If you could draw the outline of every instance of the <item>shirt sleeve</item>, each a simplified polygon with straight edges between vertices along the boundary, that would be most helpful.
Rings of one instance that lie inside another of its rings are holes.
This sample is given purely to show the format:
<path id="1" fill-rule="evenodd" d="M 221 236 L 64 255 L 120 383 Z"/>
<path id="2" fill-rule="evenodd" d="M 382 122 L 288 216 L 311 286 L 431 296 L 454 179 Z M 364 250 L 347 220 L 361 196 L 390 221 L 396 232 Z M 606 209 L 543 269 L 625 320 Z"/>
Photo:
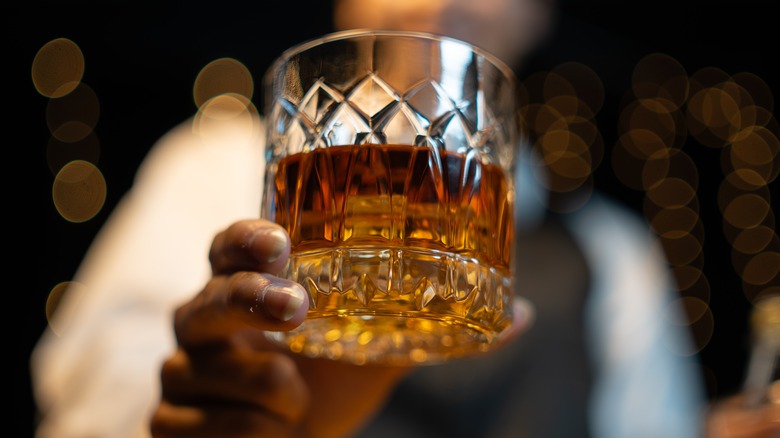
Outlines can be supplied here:
<path id="1" fill-rule="evenodd" d="M 34 394 L 41 418 L 35 437 L 149 437 L 148 423 L 159 396 L 159 366 L 175 347 L 172 318 L 174 308 L 201 290 L 210 275 L 208 252 L 214 235 L 236 220 L 259 217 L 263 178 L 262 128 L 257 116 L 243 112 L 242 117 L 231 119 L 208 119 L 204 113 L 186 121 L 161 138 L 150 151 L 138 171 L 133 185 L 113 211 L 91 245 L 73 280 L 82 287 L 68 289 L 51 323 L 38 342 L 31 357 L 31 371 Z"/>
<path id="2" fill-rule="evenodd" d="M 604 438 L 633 437 L 700 437 L 705 396 L 695 357 L 682 356 L 679 352 L 692 351 L 692 338 L 685 326 L 679 324 L 683 310 L 676 299 L 673 278 L 659 242 L 639 217 L 608 198 L 597 197 L 579 215 L 574 216 L 570 224 L 590 263 L 593 276 L 593 289 L 585 310 L 587 333 L 596 375 L 589 405 L 593 436 Z"/>

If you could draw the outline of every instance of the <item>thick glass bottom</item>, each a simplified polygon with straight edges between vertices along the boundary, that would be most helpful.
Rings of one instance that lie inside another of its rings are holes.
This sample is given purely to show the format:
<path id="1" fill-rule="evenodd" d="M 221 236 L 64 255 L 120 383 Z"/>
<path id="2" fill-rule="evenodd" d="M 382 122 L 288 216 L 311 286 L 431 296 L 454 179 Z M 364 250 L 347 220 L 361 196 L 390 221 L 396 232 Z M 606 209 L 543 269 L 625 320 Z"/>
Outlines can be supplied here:
<path id="1" fill-rule="evenodd" d="M 500 333 L 508 326 L 511 319 L 511 283 L 508 273 L 467 257 L 428 249 L 390 248 L 330 248 L 292 255 L 285 275 L 302 284 L 309 294 L 310 308 L 306 321 L 294 331 L 269 333 L 270 338 L 289 347 L 292 351 L 312 357 L 321 357 L 361 364 L 417 365 L 432 364 L 489 351 Z"/>
<path id="2" fill-rule="evenodd" d="M 429 316 L 413 315 L 377 315 L 342 314 L 330 316 L 310 317 L 298 328 L 290 332 L 277 332 L 269 333 L 270 338 L 289 347 L 291 351 L 311 357 L 320 357 L 346 361 L 356 364 L 411 365 L 432 364 L 489 351 L 498 333 L 451 317 L 443 317 L 437 320 Z"/>

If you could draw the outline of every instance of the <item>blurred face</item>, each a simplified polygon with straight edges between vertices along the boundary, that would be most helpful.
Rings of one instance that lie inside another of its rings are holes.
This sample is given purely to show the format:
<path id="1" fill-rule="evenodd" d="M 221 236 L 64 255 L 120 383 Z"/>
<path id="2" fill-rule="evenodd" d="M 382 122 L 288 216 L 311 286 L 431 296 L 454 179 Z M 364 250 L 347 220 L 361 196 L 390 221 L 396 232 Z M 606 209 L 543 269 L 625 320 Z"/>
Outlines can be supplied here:
<path id="1" fill-rule="evenodd" d="M 550 31 L 556 0 L 351 0 L 335 0 L 334 26 L 340 30 L 363 28 L 397 30 L 420 31 L 458 38 L 491 52 L 513 67 L 518 66 L 521 60 L 535 48 Z"/>

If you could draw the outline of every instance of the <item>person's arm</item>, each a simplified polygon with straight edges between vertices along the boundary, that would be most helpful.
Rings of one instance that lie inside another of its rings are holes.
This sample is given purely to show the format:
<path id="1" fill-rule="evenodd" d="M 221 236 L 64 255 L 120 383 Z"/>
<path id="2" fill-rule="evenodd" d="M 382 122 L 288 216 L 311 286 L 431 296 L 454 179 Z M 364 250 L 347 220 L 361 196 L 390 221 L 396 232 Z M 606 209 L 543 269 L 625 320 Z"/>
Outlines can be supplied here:
<path id="1" fill-rule="evenodd" d="M 696 369 L 697 361 L 681 353 L 692 352 L 690 334 L 683 325 L 675 324 L 683 310 L 675 299 L 674 286 L 669 267 L 658 240 L 654 238 L 649 227 L 637 216 L 618 204 L 597 195 L 582 211 L 572 217 L 570 224 L 591 266 L 593 282 L 591 295 L 586 307 L 586 325 L 596 374 L 591 399 L 592 433 L 603 438 L 635 436 L 682 437 L 696 437 L 702 434 L 705 402 L 702 377 Z"/>
<path id="2" fill-rule="evenodd" d="M 262 181 L 263 148 L 258 124 L 209 123 L 201 117 L 196 127 L 188 120 L 163 137 L 152 149 L 137 173 L 133 186 L 114 210 L 91 246 L 74 279 L 83 285 L 83 294 L 64 297 L 56 313 L 56 332 L 46 329 L 30 359 L 35 399 L 42 418 L 37 431 L 37 437 L 129 437 L 148 436 L 148 422 L 159 391 L 159 365 L 175 347 L 171 318 L 174 307 L 197 293 L 209 276 L 208 251 L 213 235 L 238 218 L 258 216 Z"/>

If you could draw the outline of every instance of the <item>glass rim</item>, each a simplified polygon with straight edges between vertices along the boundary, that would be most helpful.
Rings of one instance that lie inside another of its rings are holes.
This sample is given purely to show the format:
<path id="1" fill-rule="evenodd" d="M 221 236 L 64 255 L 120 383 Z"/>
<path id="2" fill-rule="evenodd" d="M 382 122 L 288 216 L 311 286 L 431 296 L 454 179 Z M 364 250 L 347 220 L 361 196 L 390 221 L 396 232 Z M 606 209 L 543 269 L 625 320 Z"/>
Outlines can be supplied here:
<path id="1" fill-rule="evenodd" d="M 303 41 L 292 46 L 282 52 L 270 65 L 266 73 L 269 74 L 294 57 L 310 49 L 327 43 L 364 37 L 379 36 L 395 36 L 415 38 L 423 40 L 449 42 L 468 47 L 471 51 L 485 59 L 495 67 L 506 77 L 515 83 L 517 79 L 515 71 L 505 62 L 489 51 L 466 41 L 453 37 L 428 32 L 404 30 L 376 29 L 360 28 L 333 32 Z"/>

